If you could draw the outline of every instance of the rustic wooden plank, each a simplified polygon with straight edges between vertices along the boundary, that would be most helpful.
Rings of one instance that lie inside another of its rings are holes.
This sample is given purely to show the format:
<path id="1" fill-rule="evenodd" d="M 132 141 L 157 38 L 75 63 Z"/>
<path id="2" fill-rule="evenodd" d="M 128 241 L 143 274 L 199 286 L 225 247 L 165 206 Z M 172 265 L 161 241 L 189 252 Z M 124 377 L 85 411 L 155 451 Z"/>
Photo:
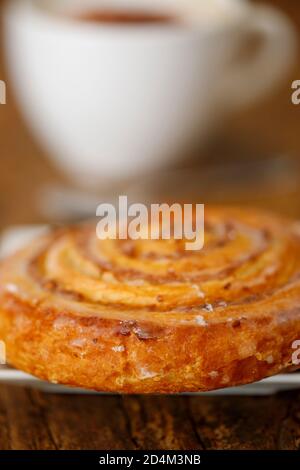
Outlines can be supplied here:
<path id="1" fill-rule="evenodd" d="M 8 450 L 12 447 L 11 446 L 9 427 L 9 421 L 7 412 L 6 397 L 6 391 L 5 387 L 1 386 L 0 389 L 0 450 Z"/>
<path id="2" fill-rule="evenodd" d="M 120 449 L 134 449 L 135 445 L 131 438 L 126 417 L 122 405 L 121 398 L 117 396 L 61 395 L 35 392 L 37 401 L 42 408 L 47 422 L 47 426 L 50 431 L 54 441 L 59 449 L 103 449 L 107 450 Z"/>
<path id="3" fill-rule="evenodd" d="M 269 397 L 214 397 L 114 396 L 87 396 L 46 394 L 17 387 L 1 387 L 0 388 L 0 449 L 101 449 L 105 450 L 124 449 L 300 449 L 300 409 L 299 400 L 300 392 L 287 393 Z"/>
<path id="4" fill-rule="evenodd" d="M 202 449 L 203 447 L 198 435 L 194 430 L 193 423 L 190 418 L 185 397 L 157 396 L 129 396 L 123 398 L 124 406 L 129 422 L 132 437 L 138 449 Z"/>
<path id="5" fill-rule="evenodd" d="M 42 411 L 37 402 L 32 397 L 32 393 L 24 388 L 5 386 L 1 386 L 0 391 L 1 410 L 5 409 L 5 416 L 2 415 L 2 421 L 4 421 L 5 438 L 0 440 L 0 446 L 1 450 L 8 449 L 28 449 L 32 450 L 41 449 L 47 449 L 52 450 L 56 448 Z"/>
<path id="6" fill-rule="evenodd" d="M 258 397 L 207 397 L 200 399 L 196 397 L 190 398 L 190 403 L 191 415 L 205 448 L 210 449 L 255 449 L 259 450 L 264 449 L 269 450 L 278 448 L 278 434 L 286 415 L 289 404 L 289 400 L 285 400 L 283 394 L 278 396 Z"/>
<path id="7" fill-rule="evenodd" d="M 295 393 L 287 393 L 283 395 L 283 396 L 286 401 L 286 414 L 283 420 L 279 431 L 277 447 L 282 450 L 300 450 L 300 392 Z"/>

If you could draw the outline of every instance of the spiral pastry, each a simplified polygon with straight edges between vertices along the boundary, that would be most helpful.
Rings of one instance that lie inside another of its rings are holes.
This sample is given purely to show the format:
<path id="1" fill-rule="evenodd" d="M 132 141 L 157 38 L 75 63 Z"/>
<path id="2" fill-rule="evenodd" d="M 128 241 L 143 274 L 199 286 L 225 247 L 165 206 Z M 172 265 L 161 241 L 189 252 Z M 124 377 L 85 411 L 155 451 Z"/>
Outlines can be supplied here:
<path id="1" fill-rule="evenodd" d="M 0 339 L 5 341 L 9 362 L 16 367 L 49 381 L 104 391 L 135 392 L 139 393 L 158 392 L 201 391 L 248 383 L 293 367 L 293 342 L 300 339 L 300 229 L 298 224 L 256 211 L 227 208 L 205 208 L 205 245 L 201 251 L 185 251 L 184 240 L 99 240 L 96 236 L 96 223 L 51 231 L 3 262 L 0 268 Z"/>

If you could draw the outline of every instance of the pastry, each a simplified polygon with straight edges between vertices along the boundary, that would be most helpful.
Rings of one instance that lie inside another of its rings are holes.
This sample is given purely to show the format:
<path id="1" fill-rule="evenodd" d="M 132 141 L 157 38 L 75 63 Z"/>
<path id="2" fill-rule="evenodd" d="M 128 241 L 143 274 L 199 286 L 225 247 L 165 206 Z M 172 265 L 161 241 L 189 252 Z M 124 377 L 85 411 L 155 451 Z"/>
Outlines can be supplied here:
<path id="1" fill-rule="evenodd" d="M 292 369 L 293 341 L 300 339 L 300 229 L 297 223 L 254 210 L 248 209 L 205 207 L 205 245 L 201 251 L 185 251 L 183 240 L 97 240 L 95 223 L 52 230 L 1 263 L 0 271 L 0 339 L 5 341 L 9 363 L 22 370 L 52 382 L 102 391 L 133 393 L 200 391 L 210 390 L 252 382 L 282 371 Z"/>

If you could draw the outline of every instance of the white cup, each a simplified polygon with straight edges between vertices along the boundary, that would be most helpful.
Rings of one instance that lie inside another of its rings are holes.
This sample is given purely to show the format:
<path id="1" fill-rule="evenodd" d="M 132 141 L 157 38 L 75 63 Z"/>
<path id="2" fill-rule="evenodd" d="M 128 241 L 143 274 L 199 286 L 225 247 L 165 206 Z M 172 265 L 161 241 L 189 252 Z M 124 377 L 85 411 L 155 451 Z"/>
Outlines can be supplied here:
<path id="1" fill-rule="evenodd" d="M 83 6 L 83 2 L 56 0 L 13 0 L 6 6 L 6 49 L 9 68 L 18 100 L 35 135 L 58 165 L 79 182 L 89 185 L 139 176 L 165 166 L 195 142 L 205 137 L 217 118 L 252 102 L 266 93 L 285 75 L 294 58 L 296 45 L 295 33 L 288 20 L 273 8 L 254 5 L 244 0 L 211 0 L 207 2 L 191 0 L 109 0 L 84 1 L 84 8 L 107 5 L 118 8 L 143 8 L 181 16 L 182 25 L 164 23 L 143 25 L 97 24 L 75 20 L 67 13 Z M 255 55 L 246 61 L 237 60 L 244 33 L 258 35 L 262 42 Z"/>

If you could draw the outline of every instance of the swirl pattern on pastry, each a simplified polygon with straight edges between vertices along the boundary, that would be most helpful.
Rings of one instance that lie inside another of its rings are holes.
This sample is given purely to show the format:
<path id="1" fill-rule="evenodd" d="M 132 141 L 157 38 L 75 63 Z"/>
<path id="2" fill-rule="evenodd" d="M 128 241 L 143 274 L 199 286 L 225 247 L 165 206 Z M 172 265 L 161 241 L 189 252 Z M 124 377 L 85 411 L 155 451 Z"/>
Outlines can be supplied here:
<path id="1" fill-rule="evenodd" d="M 55 230 L 42 237 L 2 263 L 0 270 L 0 339 L 5 339 L 9 361 L 17 367 L 51 381 L 100 390 L 131 392 L 167 392 L 208 390 L 251 382 L 291 367 L 293 341 L 300 338 L 300 250 L 299 229 L 298 224 L 257 211 L 228 208 L 208 208 L 205 214 L 205 247 L 199 251 L 185 251 L 185 240 L 97 240 L 94 224 Z"/>

